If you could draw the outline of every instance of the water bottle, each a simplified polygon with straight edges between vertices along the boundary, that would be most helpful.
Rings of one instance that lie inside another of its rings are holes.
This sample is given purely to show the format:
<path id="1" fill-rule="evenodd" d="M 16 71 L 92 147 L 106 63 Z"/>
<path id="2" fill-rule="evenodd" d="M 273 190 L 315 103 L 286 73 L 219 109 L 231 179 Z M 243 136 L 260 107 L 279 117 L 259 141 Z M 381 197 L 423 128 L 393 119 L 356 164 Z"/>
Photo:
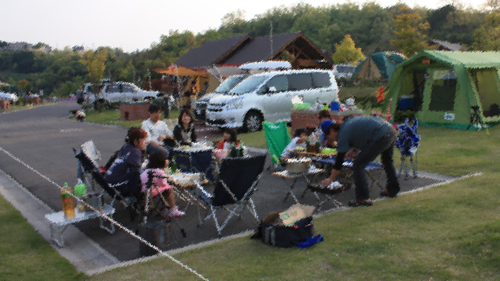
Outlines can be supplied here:
<path id="1" fill-rule="evenodd" d="M 230 157 L 237 157 L 237 153 L 236 146 L 233 144 L 230 151 Z"/>
<path id="2" fill-rule="evenodd" d="M 75 211 L 75 204 L 72 192 L 72 189 L 67 186 L 69 185 L 65 182 L 61 191 L 62 205 L 62 209 L 67 218 L 69 218 L 74 217 Z"/>
<path id="3" fill-rule="evenodd" d="M 177 172 L 177 168 L 176 164 L 175 159 L 172 159 L 171 166 L 170 166 L 172 174 L 175 174 Z"/>
<path id="4" fill-rule="evenodd" d="M 82 200 L 79 200 L 77 201 L 76 206 L 77 210 L 81 212 L 85 211 L 85 204 L 81 201 L 84 200 L 86 193 L 86 188 L 85 184 L 80 180 L 82 179 L 78 179 L 77 184 L 76 184 L 74 189 L 75 191 L 75 196 Z"/>

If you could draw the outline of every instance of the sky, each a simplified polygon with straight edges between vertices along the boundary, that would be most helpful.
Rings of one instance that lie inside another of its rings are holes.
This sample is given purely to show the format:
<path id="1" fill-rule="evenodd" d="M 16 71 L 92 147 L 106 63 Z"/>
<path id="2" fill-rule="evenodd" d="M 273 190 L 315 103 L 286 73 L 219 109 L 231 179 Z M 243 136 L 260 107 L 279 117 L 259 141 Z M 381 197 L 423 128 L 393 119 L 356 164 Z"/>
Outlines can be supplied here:
<path id="1" fill-rule="evenodd" d="M 83 46 L 87 49 L 94 49 L 100 46 L 108 46 L 114 48 L 122 48 L 126 53 L 149 48 L 155 42 L 159 42 L 162 35 L 168 35 L 170 30 L 177 30 L 181 32 L 189 30 L 195 34 L 204 32 L 209 29 L 217 29 L 221 24 L 221 20 L 226 14 L 240 10 L 245 12 L 245 19 L 248 20 L 275 7 L 290 7 L 302 3 L 310 4 L 315 7 L 345 3 L 345 0 L 304 0 L 300 1 L 290 0 L 253 0 L 249 1 L 227 0 L 187 0 L 67 0 L 0 0 L 0 41 L 13 42 L 25 42 L 34 44 L 41 42 L 48 44 L 54 49 L 63 49 L 67 46 Z M 435 9 L 443 6 L 453 1 L 477 8 L 486 0 L 403 0 L 411 7 L 417 5 Z M 395 5 L 398 0 L 379 0 L 374 1 L 384 7 Z M 365 1 L 350 1 L 361 5 Z"/>

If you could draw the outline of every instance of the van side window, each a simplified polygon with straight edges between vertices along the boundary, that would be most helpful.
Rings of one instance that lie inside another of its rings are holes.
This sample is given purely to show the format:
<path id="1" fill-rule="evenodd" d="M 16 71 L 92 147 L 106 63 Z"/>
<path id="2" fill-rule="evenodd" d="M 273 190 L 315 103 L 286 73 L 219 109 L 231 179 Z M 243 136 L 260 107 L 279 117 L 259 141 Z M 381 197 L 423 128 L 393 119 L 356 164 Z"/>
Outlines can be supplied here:
<path id="1" fill-rule="evenodd" d="M 312 73 L 312 80 L 313 88 L 320 88 L 332 86 L 331 85 L 330 77 L 328 73 L 321 73 L 315 72 L 317 73 Z"/>
<path id="2" fill-rule="evenodd" d="M 272 87 L 274 86 L 276 88 L 276 92 L 279 92 L 288 91 L 289 87 L 289 83 L 287 77 L 282 75 L 281 75 L 271 78 L 266 84 L 266 89 L 267 91 Z"/>
<path id="3" fill-rule="evenodd" d="M 306 73 L 302 74 L 292 74 L 288 76 L 289 90 L 290 91 L 297 91 L 301 90 L 310 89 L 312 88 L 312 84 L 311 75 L 312 74 Z"/>

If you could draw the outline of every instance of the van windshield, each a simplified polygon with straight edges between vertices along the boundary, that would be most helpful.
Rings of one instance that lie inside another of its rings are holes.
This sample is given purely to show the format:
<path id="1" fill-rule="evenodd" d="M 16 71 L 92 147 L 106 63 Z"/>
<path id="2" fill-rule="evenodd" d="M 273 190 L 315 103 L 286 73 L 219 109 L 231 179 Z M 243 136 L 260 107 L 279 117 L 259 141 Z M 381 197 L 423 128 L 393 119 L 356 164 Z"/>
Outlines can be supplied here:
<path id="1" fill-rule="evenodd" d="M 258 86 L 264 82 L 267 78 L 267 76 L 251 76 L 244 80 L 236 86 L 231 90 L 230 90 L 229 94 L 238 95 L 240 95 L 251 92 L 257 89 Z"/>
<path id="2" fill-rule="evenodd" d="M 247 76 L 243 75 L 241 76 L 235 76 L 229 77 L 222 82 L 214 91 L 215 93 L 219 93 L 222 94 L 227 93 L 235 86 Z"/>

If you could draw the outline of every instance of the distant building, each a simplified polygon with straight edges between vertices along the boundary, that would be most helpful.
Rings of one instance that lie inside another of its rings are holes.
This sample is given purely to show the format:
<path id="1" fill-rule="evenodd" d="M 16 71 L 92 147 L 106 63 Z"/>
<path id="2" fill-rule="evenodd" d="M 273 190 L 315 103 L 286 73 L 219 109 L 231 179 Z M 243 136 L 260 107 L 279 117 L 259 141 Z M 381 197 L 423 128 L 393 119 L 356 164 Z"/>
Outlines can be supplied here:
<path id="1" fill-rule="evenodd" d="M 435 39 L 430 39 L 432 40 L 428 40 L 427 43 L 430 46 L 437 46 L 436 50 L 443 51 L 454 51 L 452 52 L 459 51 L 467 51 L 467 48 L 457 43 L 451 43 L 446 41 L 442 41 Z"/>
<path id="2" fill-rule="evenodd" d="M 294 69 L 313 68 L 331 69 L 333 62 L 331 56 L 326 54 L 300 32 L 282 34 L 271 36 L 266 36 L 254 38 L 248 34 L 207 42 L 203 45 L 199 47 L 190 49 L 190 51 L 178 59 L 175 64 L 193 69 L 202 68 L 206 68 L 215 65 L 232 65 L 236 66 L 247 63 L 252 62 L 276 60 L 285 60 L 289 61 Z"/>

